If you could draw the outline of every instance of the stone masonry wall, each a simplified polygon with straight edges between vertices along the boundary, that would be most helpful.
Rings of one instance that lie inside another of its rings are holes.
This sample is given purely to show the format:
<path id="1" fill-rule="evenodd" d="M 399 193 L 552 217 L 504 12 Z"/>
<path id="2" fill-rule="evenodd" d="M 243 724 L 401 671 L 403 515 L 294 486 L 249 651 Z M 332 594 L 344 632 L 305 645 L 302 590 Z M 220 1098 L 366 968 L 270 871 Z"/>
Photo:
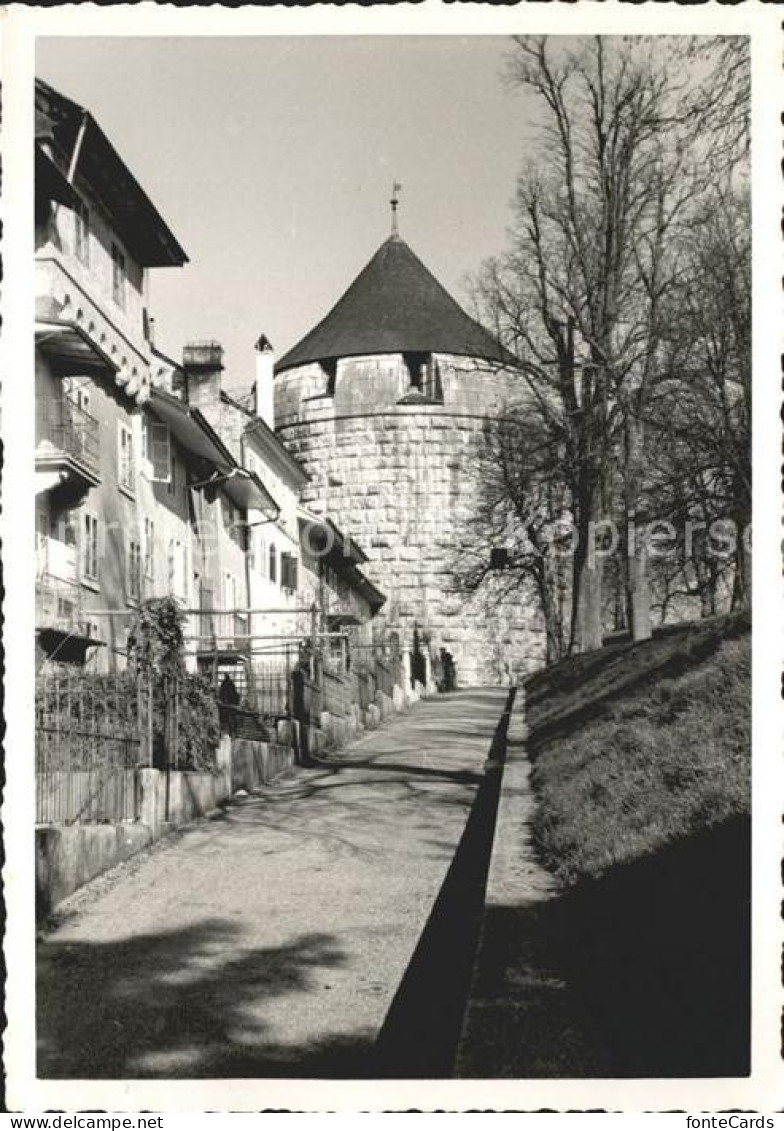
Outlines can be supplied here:
<path id="1" fill-rule="evenodd" d="M 317 513 L 327 513 L 366 550 L 370 560 L 363 568 L 388 597 L 376 623 L 399 631 L 402 645 L 410 647 L 415 622 L 433 650 L 445 646 L 455 655 L 460 685 L 507 682 L 510 677 L 542 666 L 545 641 L 537 613 L 523 594 L 499 604 L 493 599 L 493 582 L 468 599 L 450 593 L 450 571 L 459 558 L 463 544 L 470 544 L 471 494 L 478 488 L 471 474 L 473 446 L 478 442 L 483 417 L 450 410 L 447 406 L 400 406 L 381 412 L 335 416 L 331 397 L 304 402 L 299 419 L 278 427 L 281 437 L 311 476 L 302 501 Z"/>

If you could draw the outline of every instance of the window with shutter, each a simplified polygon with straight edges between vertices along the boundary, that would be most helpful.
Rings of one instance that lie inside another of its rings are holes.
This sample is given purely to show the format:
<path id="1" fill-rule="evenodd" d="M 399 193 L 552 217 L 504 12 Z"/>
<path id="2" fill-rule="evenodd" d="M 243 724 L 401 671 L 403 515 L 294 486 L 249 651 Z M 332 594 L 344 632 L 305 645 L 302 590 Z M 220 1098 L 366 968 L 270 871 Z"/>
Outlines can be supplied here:
<path id="1" fill-rule="evenodd" d="M 151 464 L 151 477 L 153 481 L 169 483 L 171 479 L 172 449 L 169 428 L 164 424 L 150 421 L 148 439 L 148 458 Z"/>
<path id="2" fill-rule="evenodd" d="M 298 578 L 298 559 L 291 553 L 287 552 L 282 554 L 281 559 L 281 583 L 283 588 L 294 592 L 297 588 Z"/>

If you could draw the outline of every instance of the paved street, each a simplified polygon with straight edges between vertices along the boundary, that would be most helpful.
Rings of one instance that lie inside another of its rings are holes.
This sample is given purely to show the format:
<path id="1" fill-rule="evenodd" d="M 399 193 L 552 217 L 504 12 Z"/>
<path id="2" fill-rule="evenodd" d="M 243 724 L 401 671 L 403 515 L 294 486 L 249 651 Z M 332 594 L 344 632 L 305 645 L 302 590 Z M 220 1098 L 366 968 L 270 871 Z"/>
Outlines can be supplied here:
<path id="1" fill-rule="evenodd" d="M 461 692 L 418 704 L 406 715 L 365 736 L 328 765 L 294 772 L 262 795 L 237 800 L 220 819 L 195 825 L 132 861 L 75 898 L 59 926 L 41 943 L 39 955 L 39 1075 L 46 1077 L 157 1077 L 367 1075 L 368 1056 L 448 870 L 478 786 L 490 742 L 507 698 L 505 689 Z"/>

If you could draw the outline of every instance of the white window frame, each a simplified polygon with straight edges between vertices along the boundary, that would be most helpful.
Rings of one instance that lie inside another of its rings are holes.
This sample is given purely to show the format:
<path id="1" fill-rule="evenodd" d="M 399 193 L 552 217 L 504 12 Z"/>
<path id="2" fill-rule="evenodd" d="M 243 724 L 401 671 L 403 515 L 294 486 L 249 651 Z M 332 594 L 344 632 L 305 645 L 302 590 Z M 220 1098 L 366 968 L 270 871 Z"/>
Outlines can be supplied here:
<path id="1" fill-rule="evenodd" d="M 143 474 L 149 481 L 167 483 L 171 482 L 171 467 L 173 448 L 170 431 L 167 425 L 151 419 L 147 414 L 143 414 L 142 419 L 141 453 Z"/>
<path id="2" fill-rule="evenodd" d="M 169 472 L 168 478 L 166 481 L 168 484 L 168 495 L 173 498 L 177 495 L 177 460 L 174 446 L 170 444 L 169 447 L 169 462 L 168 460 Z"/>
<path id="3" fill-rule="evenodd" d="M 132 428 L 122 421 L 118 421 L 117 430 L 117 466 L 118 484 L 120 488 L 131 494 L 135 494 L 135 456 L 134 433 Z M 124 476 L 127 471 L 127 480 Z"/>
<path id="4" fill-rule="evenodd" d="M 132 601 L 140 601 L 142 593 L 142 550 L 140 540 L 136 537 L 129 537 L 127 544 L 126 559 L 127 581 L 126 594 L 128 599 Z"/>
<path id="5" fill-rule="evenodd" d="M 145 516 L 144 521 L 143 574 L 144 580 L 154 583 L 155 565 L 154 547 L 155 545 L 155 531 L 154 520 Z"/>
<path id="6" fill-rule="evenodd" d="M 171 595 L 178 600 L 187 601 L 189 590 L 189 548 L 186 542 L 182 542 L 179 538 L 171 537 L 169 544 L 169 587 Z M 178 587 L 178 583 L 181 579 L 182 585 Z"/>
<path id="7" fill-rule="evenodd" d="M 62 391 L 65 398 L 79 409 L 88 413 L 90 412 L 91 397 L 90 392 L 90 386 L 87 379 L 69 376 L 63 378 Z"/>
<path id="8" fill-rule="evenodd" d="M 82 539 L 80 547 L 81 569 L 82 578 L 93 583 L 98 582 L 100 569 L 100 521 L 96 513 L 92 511 L 84 511 L 81 527 Z"/>

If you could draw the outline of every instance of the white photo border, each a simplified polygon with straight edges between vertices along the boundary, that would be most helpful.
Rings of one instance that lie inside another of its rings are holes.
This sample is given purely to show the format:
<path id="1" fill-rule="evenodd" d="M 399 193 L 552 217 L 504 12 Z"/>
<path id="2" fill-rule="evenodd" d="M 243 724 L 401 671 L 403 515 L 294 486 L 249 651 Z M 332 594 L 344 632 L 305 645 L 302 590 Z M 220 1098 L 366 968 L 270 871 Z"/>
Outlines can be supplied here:
<path id="1" fill-rule="evenodd" d="M 2 528 L 4 575 L 5 710 L 4 883 L 7 919 L 5 939 L 7 1027 L 3 1036 L 8 1110 L 24 1112 L 60 1111 L 175 1112 L 289 1110 L 298 1111 L 504 1110 L 717 1111 L 732 1109 L 776 1111 L 784 1098 L 780 1055 L 781 985 L 782 733 L 781 667 L 782 653 L 781 485 L 782 245 L 782 39 L 780 10 L 751 0 L 738 6 L 618 3 L 522 4 L 511 7 L 426 1 L 418 6 L 180 8 L 150 3 L 98 7 L 88 4 L 35 8 L 12 4 L 4 9 L 0 30 L 3 90 L 3 135 L 2 425 L 5 467 L 2 486 Z M 34 662 L 33 397 L 33 245 L 32 206 L 34 53 L 36 36 L 433 35 L 540 33 L 555 34 L 735 34 L 751 36 L 752 80 L 753 284 L 753 772 L 753 881 L 752 1074 L 749 1078 L 684 1080 L 459 1080 L 417 1081 L 259 1080 L 85 1081 L 36 1079 L 34 1054 L 33 713 Z"/>

